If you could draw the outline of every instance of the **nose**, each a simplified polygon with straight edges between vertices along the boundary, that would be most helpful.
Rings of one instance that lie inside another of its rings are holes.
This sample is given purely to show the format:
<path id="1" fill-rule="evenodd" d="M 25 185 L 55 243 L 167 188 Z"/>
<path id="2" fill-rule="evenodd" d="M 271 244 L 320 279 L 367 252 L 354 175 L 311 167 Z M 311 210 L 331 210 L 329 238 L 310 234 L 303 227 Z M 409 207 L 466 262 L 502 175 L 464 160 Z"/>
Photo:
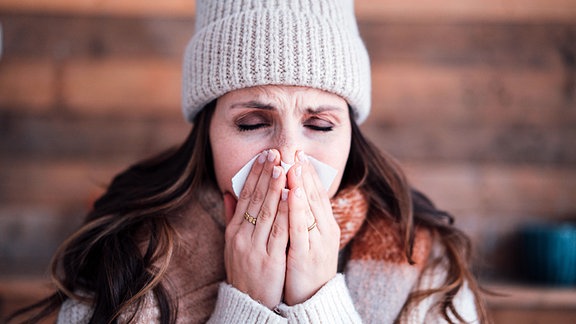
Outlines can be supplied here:
<path id="1" fill-rule="evenodd" d="M 299 141 L 298 137 L 297 132 L 285 128 L 278 132 L 276 137 L 276 141 L 275 146 L 280 153 L 282 161 L 290 164 L 294 163 L 297 150 L 303 149 L 299 145 Z"/>

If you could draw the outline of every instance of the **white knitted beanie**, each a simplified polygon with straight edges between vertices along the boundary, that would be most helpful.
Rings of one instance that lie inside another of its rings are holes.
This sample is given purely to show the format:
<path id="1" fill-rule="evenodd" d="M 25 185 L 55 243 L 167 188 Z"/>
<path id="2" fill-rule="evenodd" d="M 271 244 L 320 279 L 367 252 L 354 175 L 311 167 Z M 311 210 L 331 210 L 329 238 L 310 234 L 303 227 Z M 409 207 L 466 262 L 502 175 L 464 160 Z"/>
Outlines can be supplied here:
<path id="1" fill-rule="evenodd" d="M 186 48 L 183 70 L 183 113 L 190 122 L 206 104 L 232 90 L 261 85 L 290 85 L 311 87 L 337 94 L 346 100 L 353 110 L 358 124 L 365 120 L 370 110 L 370 69 L 367 51 L 359 35 L 354 14 L 353 0 L 197 0 L 195 33 Z"/>

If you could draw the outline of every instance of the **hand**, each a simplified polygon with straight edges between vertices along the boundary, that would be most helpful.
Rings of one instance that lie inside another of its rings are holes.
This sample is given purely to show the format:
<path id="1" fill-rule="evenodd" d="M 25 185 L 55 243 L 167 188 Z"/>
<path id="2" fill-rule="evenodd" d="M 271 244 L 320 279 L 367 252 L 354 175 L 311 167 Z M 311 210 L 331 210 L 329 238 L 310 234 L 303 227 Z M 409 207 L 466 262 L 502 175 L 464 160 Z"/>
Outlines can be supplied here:
<path id="1" fill-rule="evenodd" d="M 303 153 L 298 153 L 299 161 L 288 171 L 288 186 L 290 190 L 288 201 L 288 210 L 290 246 L 288 250 L 284 299 L 286 304 L 293 305 L 301 303 L 309 299 L 324 285 L 336 275 L 338 259 L 340 232 L 339 227 L 333 215 L 328 195 L 317 175 L 315 170 Z M 315 221 L 317 226 L 308 230 Z"/>
<path id="2" fill-rule="evenodd" d="M 225 232 L 225 263 L 228 283 L 271 309 L 281 302 L 284 288 L 286 269 L 286 250 L 288 242 L 288 223 L 287 202 L 281 199 L 282 191 L 286 184 L 286 177 L 283 170 L 279 165 L 280 160 L 278 151 L 270 150 L 262 153 L 254 164 L 248 176 L 237 203 L 230 194 L 226 194 L 224 199 L 226 218 L 230 220 Z M 246 212 L 257 219 L 255 226 L 243 217 Z"/>

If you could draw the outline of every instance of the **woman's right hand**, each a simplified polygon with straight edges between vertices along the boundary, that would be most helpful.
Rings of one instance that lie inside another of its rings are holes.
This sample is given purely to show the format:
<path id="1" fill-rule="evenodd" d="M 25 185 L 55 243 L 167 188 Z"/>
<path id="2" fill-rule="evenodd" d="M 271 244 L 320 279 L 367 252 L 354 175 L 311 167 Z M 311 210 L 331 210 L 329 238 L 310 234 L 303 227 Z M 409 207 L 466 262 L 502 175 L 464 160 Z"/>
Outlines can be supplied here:
<path id="1" fill-rule="evenodd" d="M 225 263 L 228 283 L 271 309 L 281 303 L 285 279 L 286 265 L 286 250 L 288 242 L 288 234 L 287 201 L 281 197 L 286 184 L 286 177 L 283 169 L 280 165 L 280 155 L 278 151 L 271 149 L 260 154 L 253 166 L 237 201 L 229 194 L 225 195 L 224 200 L 227 223 L 225 238 Z M 245 213 L 257 218 L 255 226 L 245 219 Z"/>

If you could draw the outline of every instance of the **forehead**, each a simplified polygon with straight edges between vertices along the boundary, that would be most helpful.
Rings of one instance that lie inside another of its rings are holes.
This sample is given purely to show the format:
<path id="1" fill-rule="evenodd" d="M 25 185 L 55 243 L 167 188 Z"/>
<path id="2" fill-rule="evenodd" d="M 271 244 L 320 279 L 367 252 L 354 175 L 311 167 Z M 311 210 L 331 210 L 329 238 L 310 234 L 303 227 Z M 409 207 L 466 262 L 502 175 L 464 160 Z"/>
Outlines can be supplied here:
<path id="1" fill-rule="evenodd" d="M 347 104 L 345 100 L 338 95 L 314 88 L 293 86 L 287 86 L 268 85 L 264 86 L 260 86 L 247 88 L 231 91 L 220 97 L 218 101 L 222 103 L 234 104 L 240 102 L 253 101 L 257 101 L 264 104 L 269 104 L 272 106 L 281 105 L 279 106 L 288 105 L 292 106 L 309 105 L 329 105 L 341 108 L 347 110 Z"/>

